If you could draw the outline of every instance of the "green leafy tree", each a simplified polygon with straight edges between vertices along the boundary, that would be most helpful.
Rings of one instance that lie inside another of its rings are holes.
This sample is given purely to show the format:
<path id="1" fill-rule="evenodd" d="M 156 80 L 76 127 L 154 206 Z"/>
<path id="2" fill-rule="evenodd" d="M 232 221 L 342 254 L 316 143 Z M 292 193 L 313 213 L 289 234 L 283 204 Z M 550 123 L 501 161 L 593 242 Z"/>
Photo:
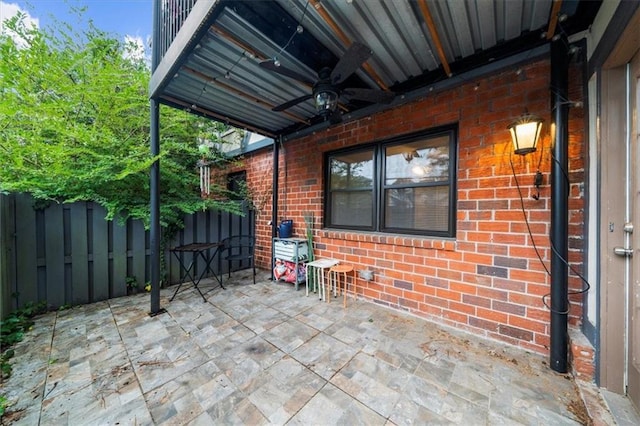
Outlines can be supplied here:
<path id="1" fill-rule="evenodd" d="M 23 14 L 4 22 L 7 31 L 0 35 L 0 174 L 0 191 L 30 193 L 37 199 L 56 202 L 93 201 L 106 208 L 109 219 L 140 219 L 149 224 L 149 168 L 154 160 L 150 154 L 148 83 L 150 71 L 144 57 L 138 54 L 136 44 L 122 42 L 89 24 L 84 32 L 78 33 L 69 25 L 59 23 L 54 30 L 26 27 Z M 161 171 L 161 225 L 172 232 L 180 225 L 183 214 L 210 208 L 239 212 L 239 203 L 227 201 L 226 187 L 211 185 L 212 198 L 201 199 L 196 163 L 204 155 L 197 148 L 204 141 L 213 141 L 226 126 L 171 108 L 161 108 Z M 208 161 L 214 165 L 222 165 L 226 160 L 216 149 L 207 150 Z"/>

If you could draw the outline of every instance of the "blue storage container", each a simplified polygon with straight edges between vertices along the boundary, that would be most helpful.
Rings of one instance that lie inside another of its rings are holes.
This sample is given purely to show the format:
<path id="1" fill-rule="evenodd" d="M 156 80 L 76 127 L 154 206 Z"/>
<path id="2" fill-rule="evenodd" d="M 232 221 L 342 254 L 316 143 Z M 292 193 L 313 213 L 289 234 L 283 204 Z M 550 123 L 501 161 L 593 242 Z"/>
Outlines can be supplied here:
<path id="1" fill-rule="evenodd" d="M 278 231 L 279 237 L 282 238 L 290 238 L 292 235 L 293 224 L 293 220 L 283 220 L 279 226 Z"/>

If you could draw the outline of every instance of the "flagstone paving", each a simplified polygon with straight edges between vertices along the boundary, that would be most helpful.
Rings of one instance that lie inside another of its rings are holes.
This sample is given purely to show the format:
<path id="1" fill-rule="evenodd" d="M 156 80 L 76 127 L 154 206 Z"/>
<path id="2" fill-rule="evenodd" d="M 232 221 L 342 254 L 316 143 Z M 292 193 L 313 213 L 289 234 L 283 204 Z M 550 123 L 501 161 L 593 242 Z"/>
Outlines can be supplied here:
<path id="1" fill-rule="evenodd" d="M 270 282 L 267 274 L 261 273 L 258 284 L 252 284 L 247 270 L 234 274 L 224 290 L 203 280 L 206 304 L 193 288 L 185 285 L 173 302 L 168 302 L 174 288 L 161 290 L 161 305 L 167 313 L 149 317 L 149 294 L 124 297 L 43 315 L 37 318 L 33 331 L 15 348 L 14 373 L 1 387 L 11 404 L 3 422 L 30 425 L 157 425 L 264 424 L 312 425 L 509 424 L 537 425 L 541 424 L 574 425 L 588 421 L 576 384 L 570 376 L 552 373 L 543 357 L 447 328 L 365 301 L 352 299 L 345 310 L 339 298 L 328 304 L 283 282 Z"/>

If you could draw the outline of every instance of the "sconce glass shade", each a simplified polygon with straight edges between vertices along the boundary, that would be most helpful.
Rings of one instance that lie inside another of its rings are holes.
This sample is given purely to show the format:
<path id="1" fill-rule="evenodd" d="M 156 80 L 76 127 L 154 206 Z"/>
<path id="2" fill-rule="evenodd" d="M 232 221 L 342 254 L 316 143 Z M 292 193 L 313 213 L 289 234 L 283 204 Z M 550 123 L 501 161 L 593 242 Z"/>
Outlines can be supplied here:
<path id="1" fill-rule="evenodd" d="M 316 93 L 314 97 L 316 109 L 320 114 L 328 114 L 332 112 L 336 109 L 338 100 L 338 96 L 336 92 L 329 90 L 324 90 Z"/>
<path id="2" fill-rule="evenodd" d="M 544 120 L 536 116 L 526 114 L 507 127 L 510 131 L 514 148 L 515 154 L 523 155 L 537 151 L 536 150 L 542 126 Z"/>

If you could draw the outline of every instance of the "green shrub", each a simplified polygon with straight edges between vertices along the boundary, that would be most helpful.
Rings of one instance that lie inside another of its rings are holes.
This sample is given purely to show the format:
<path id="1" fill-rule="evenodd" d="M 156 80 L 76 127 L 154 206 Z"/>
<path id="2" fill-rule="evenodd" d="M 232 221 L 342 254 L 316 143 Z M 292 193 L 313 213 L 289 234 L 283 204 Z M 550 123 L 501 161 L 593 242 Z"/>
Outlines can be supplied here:
<path id="1" fill-rule="evenodd" d="M 25 333 L 31 329 L 34 323 L 32 318 L 36 315 L 46 311 L 46 302 L 36 304 L 30 303 L 10 314 L 5 319 L 0 322 L 0 369 L 2 378 L 8 378 L 11 374 L 11 366 L 9 361 L 13 356 L 14 352 L 11 347 L 22 340 Z"/>
<path id="2" fill-rule="evenodd" d="M 5 396 L 4 395 L 0 395 L 0 417 L 2 417 L 3 416 L 8 405 L 8 402 Z"/>

